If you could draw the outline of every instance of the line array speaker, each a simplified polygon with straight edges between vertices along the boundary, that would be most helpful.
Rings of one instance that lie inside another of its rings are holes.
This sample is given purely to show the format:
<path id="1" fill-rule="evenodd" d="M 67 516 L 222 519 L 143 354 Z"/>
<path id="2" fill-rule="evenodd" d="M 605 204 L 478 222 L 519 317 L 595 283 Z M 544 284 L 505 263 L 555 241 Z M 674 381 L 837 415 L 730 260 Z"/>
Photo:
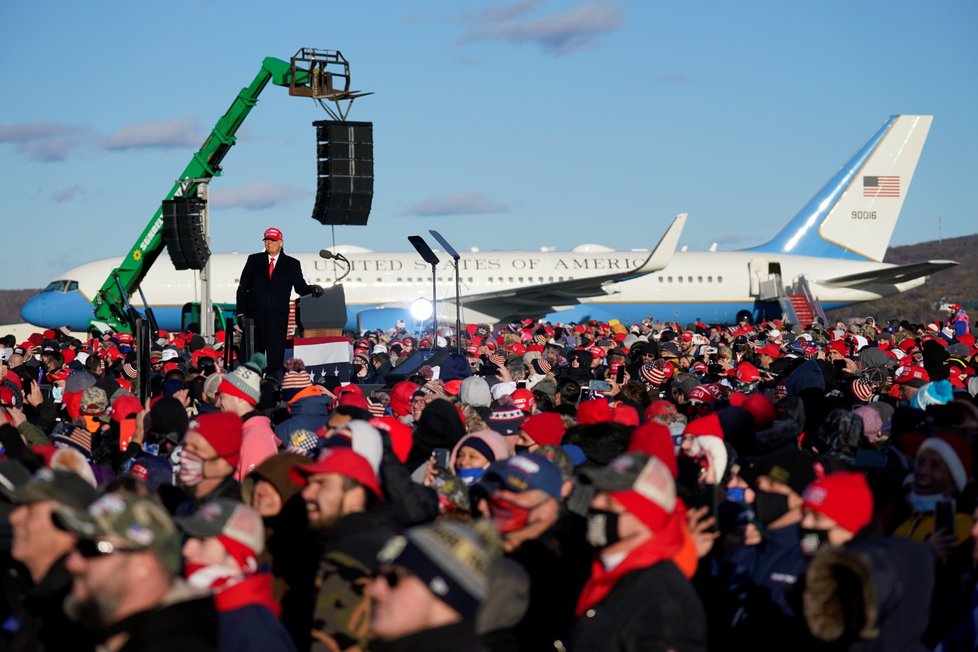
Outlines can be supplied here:
<path id="1" fill-rule="evenodd" d="M 374 178 L 373 135 L 371 122 L 349 122 L 324 120 L 314 122 L 317 138 L 317 192 L 312 217 L 324 225 L 367 225 L 372 202 Z"/>
<path id="2" fill-rule="evenodd" d="M 206 201 L 195 197 L 176 197 L 162 202 L 164 224 L 163 225 L 163 239 L 176 270 L 192 269 L 199 270 L 203 269 L 210 255 L 203 229 L 203 212 L 206 208 Z"/>

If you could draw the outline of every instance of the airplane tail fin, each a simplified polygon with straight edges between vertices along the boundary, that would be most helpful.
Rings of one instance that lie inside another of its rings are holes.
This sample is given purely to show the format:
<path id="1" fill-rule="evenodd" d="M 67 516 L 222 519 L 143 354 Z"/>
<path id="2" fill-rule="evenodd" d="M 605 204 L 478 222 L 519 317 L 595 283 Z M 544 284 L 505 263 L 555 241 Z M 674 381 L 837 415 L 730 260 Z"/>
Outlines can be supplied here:
<path id="1" fill-rule="evenodd" d="M 770 252 L 836 258 L 882 261 L 900 213 L 932 121 L 932 116 L 897 115 L 889 117 L 867 143 L 847 162 L 773 239 L 747 251 Z"/>

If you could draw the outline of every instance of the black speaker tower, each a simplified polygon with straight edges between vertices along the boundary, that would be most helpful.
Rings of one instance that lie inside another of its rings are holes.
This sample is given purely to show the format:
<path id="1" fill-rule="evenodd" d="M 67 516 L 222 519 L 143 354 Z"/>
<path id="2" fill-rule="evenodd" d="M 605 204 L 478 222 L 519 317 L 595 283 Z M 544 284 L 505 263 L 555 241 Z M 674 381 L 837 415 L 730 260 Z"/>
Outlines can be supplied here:
<path id="1" fill-rule="evenodd" d="M 374 171 L 372 123 L 324 120 L 313 122 L 317 132 L 317 192 L 312 218 L 325 225 L 366 225 L 372 204 Z"/>
<path id="2" fill-rule="evenodd" d="M 162 202 L 163 224 L 163 239 L 176 270 L 192 269 L 199 270 L 203 269 L 210 255 L 204 234 L 203 219 L 203 212 L 206 208 L 206 201 L 195 197 L 176 197 Z"/>

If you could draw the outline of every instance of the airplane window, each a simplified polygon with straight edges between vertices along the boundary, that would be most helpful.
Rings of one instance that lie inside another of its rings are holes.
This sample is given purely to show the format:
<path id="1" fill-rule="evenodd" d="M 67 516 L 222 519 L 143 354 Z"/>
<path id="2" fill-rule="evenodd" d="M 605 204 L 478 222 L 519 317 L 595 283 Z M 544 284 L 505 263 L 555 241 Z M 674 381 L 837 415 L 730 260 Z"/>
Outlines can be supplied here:
<path id="1" fill-rule="evenodd" d="M 509 281 L 510 283 L 514 282 L 513 279 L 513 277 L 509 277 Z"/>
<path id="2" fill-rule="evenodd" d="M 554 280 L 554 278 L 552 277 L 548 277 L 549 282 L 553 282 Z"/>
<path id="3" fill-rule="evenodd" d="M 377 280 L 378 283 L 380 283 L 384 280 L 382 278 L 378 277 Z"/>
<path id="4" fill-rule="evenodd" d="M 402 278 L 398 277 L 400 278 L 397 278 L 397 282 L 399 283 L 402 282 Z"/>
<path id="5" fill-rule="evenodd" d="M 663 283 L 664 279 L 663 275 L 658 277 L 658 282 L 661 283 Z"/>
<path id="6" fill-rule="evenodd" d="M 518 281 L 522 283 L 523 281 L 524 283 L 524 278 L 522 277 L 518 277 Z"/>
<path id="7" fill-rule="evenodd" d="M 668 276 L 667 279 L 668 282 L 671 283 L 673 282 L 673 278 L 672 276 Z"/>
<path id="8" fill-rule="evenodd" d="M 723 281 L 723 277 L 722 276 L 718 276 L 717 278 L 717 282 L 720 283 L 724 282 Z"/>
<path id="9" fill-rule="evenodd" d="M 708 282 L 711 283 L 713 282 L 713 278 L 712 275 L 710 276 L 708 276 L 707 279 Z"/>
<path id="10" fill-rule="evenodd" d="M 43 292 L 57 292 L 64 291 L 67 282 L 62 280 L 51 281 L 44 289 Z"/>
<path id="11" fill-rule="evenodd" d="M 678 276 L 677 279 L 678 282 L 681 283 L 683 282 L 683 278 L 682 276 Z"/>
<path id="12" fill-rule="evenodd" d="M 698 276 L 697 278 L 697 282 L 701 283 L 703 282 L 703 278 L 702 276 Z"/>
<path id="13" fill-rule="evenodd" d="M 78 282 L 76 281 L 68 281 L 67 291 L 74 291 L 78 290 L 79 286 Z"/>

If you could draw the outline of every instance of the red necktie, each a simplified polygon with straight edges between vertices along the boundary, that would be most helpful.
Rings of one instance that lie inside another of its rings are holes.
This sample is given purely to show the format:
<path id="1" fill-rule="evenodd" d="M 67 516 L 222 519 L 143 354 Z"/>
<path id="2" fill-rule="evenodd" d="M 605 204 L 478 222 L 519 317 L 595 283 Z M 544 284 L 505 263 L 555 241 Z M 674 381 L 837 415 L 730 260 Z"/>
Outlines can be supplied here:
<path id="1" fill-rule="evenodd" d="M 269 266 L 268 271 L 269 279 L 271 279 L 275 264 L 275 258 L 270 258 L 269 261 Z"/>

